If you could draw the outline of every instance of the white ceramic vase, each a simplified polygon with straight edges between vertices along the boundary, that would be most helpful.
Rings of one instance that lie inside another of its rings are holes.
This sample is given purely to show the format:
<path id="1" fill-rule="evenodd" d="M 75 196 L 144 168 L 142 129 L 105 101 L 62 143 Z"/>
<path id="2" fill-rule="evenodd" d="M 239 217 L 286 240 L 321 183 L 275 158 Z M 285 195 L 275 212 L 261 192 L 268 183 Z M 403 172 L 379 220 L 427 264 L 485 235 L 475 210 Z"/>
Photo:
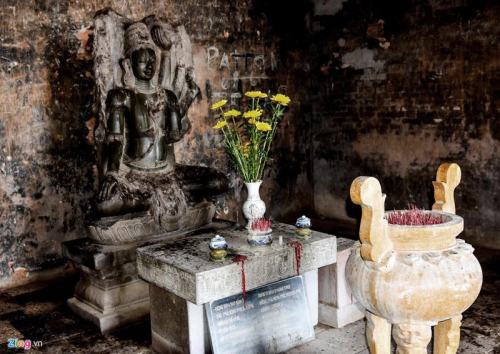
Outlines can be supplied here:
<path id="1" fill-rule="evenodd" d="M 246 188 L 247 188 L 248 196 L 246 200 L 243 204 L 243 213 L 245 217 L 248 221 L 247 228 L 253 220 L 263 218 L 265 214 L 266 208 L 264 201 L 260 197 L 259 191 L 262 181 L 258 181 L 256 182 L 245 182 Z"/>

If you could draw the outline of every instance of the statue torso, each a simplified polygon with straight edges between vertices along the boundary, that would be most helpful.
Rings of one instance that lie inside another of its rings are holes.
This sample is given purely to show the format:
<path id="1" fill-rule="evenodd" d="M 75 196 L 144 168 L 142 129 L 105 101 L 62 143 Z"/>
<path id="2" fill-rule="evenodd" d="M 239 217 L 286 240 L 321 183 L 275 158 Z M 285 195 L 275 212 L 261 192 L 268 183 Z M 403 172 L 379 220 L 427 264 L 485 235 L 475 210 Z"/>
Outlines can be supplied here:
<path id="1" fill-rule="evenodd" d="M 153 93 L 140 93 L 128 91 L 130 107 L 128 107 L 129 113 L 126 120 L 126 131 L 125 129 L 126 142 L 123 161 L 128 167 L 144 170 L 156 170 L 165 168 L 169 163 L 169 154 L 173 154 L 171 146 L 167 142 L 166 137 L 167 123 L 166 119 L 167 113 L 167 106 L 164 91 L 161 89 Z"/>

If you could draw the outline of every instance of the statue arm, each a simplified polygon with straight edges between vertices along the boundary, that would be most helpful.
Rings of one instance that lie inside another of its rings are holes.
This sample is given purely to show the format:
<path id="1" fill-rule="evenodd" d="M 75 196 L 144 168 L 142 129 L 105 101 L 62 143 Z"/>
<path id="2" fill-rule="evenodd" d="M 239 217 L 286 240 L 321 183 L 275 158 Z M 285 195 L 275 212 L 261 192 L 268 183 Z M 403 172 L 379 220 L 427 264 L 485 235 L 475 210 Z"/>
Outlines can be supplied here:
<path id="1" fill-rule="evenodd" d="M 123 149 L 123 128 L 119 122 L 120 118 L 116 117 L 114 118 L 118 121 L 113 122 L 116 129 L 111 129 L 107 131 L 107 144 L 106 148 L 107 160 L 107 172 L 115 172 L 119 170 Z"/>
<path id="2" fill-rule="evenodd" d="M 180 98 L 179 103 L 179 112 L 181 117 L 185 117 L 189 108 L 195 99 L 199 96 L 201 92 L 195 81 L 193 68 L 186 69 L 185 78 L 185 89 Z"/>
<path id="3" fill-rule="evenodd" d="M 180 103 L 176 95 L 172 91 L 166 90 L 167 96 L 167 104 L 165 113 L 167 118 L 167 139 L 168 143 L 174 143 L 181 140 L 184 135 L 191 129 L 191 125 L 187 117 L 184 117 L 182 113 L 182 108 L 179 103 Z"/>
<path id="4" fill-rule="evenodd" d="M 184 88 L 180 94 L 180 98 L 173 92 L 167 90 L 168 104 L 168 108 L 169 138 L 170 142 L 175 142 L 181 140 L 184 135 L 189 132 L 191 128 L 191 124 L 187 116 L 187 112 L 192 103 L 200 93 L 200 89 L 195 83 L 192 69 L 186 71 L 185 78 L 185 84 Z"/>
<path id="5" fill-rule="evenodd" d="M 115 174 L 119 169 L 123 153 L 124 141 L 124 128 L 126 115 L 129 110 L 129 99 L 127 93 L 121 90 L 109 91 L 107 102 L 107 117 L 105 151 L 105 158 L 103 159 L 106 175 L 101 186 L 98 199 L 102 201 L 109 199 L 113 194 L 118 185 Z"/>
<path id="6" fill-rule="evenodd" d="M 118 172 L 123 152 L 124 140 L 124 133 L 125 117 L 128 111 L 127 103 L 128 101 L 128 96 L 125 92 L 119 90 L 109 92 L 106 137 L 106 159 L 107 164 L 106 168 L 107 172 Z"/>

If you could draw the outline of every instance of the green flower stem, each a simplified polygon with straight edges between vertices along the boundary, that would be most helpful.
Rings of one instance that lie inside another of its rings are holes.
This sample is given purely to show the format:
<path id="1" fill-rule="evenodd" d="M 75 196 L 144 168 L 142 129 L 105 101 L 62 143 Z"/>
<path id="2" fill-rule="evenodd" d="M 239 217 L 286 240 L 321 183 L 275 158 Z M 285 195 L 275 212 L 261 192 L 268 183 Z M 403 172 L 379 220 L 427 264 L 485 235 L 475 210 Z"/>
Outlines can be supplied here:
<path id="1" fill-rule="evenodd" d="M 258 178 L 262 180 L 265 165 L 268 159 L 271 144 L 274 138 L 279 120 L 282 116 L 285 108 L 280 109 L 281 105 L 276 105 L 278 106 L 273 106 L 273 115 L 271 121 L 272 130 L 267 132 L 265 138 L 263 149 L 261 157 L 259 161 L 259 165 Z"/>
<path id="2" fill-rule="evenodd" d="M 240 172 L 242 173 L 245 180 L 248 179 L 247 170 L 245 167 L 244 163 L 241 158 L 241 156 L 238 151 L 238 148 L 234 143 L 230 137 L 228 139 L 228 134 L 226 134 L 226 132 L 224 128 L 222 128 L 223 133 L 226 144 L 226 146 L 228 149 L 229 154 L 233 157 L 234 160 L 236 160 L 236 164 L 239 168 Z M 230 131 L 229 127 L 227 131 Z"/>

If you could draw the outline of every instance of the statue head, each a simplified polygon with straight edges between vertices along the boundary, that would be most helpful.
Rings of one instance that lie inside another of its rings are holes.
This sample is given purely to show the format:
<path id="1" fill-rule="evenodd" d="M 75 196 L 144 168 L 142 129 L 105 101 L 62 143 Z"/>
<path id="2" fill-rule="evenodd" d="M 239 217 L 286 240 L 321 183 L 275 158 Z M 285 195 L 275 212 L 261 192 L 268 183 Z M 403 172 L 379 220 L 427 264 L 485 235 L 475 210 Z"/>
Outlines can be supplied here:
<path id="1" fill-rule="evenodd" d="M 147 26 L 142 22 L 136 22 L 128 27 L 125 33 L 125 56 L 129 58 L 132 69 L 135 77 L 141 80 L 151 80 L 155 74 L 156 64 L 156 48 Z"/>
<path id="2" fill-rule="evenodd" d="M 137 50 L 132 53 L 131 61 L 132 69 L 134 74 L 138 79 L 145 80 L 151 80 L 154 76 L 156 65 L 156 56 L 154 50 L 148 49 L 144 48 Z"/>

